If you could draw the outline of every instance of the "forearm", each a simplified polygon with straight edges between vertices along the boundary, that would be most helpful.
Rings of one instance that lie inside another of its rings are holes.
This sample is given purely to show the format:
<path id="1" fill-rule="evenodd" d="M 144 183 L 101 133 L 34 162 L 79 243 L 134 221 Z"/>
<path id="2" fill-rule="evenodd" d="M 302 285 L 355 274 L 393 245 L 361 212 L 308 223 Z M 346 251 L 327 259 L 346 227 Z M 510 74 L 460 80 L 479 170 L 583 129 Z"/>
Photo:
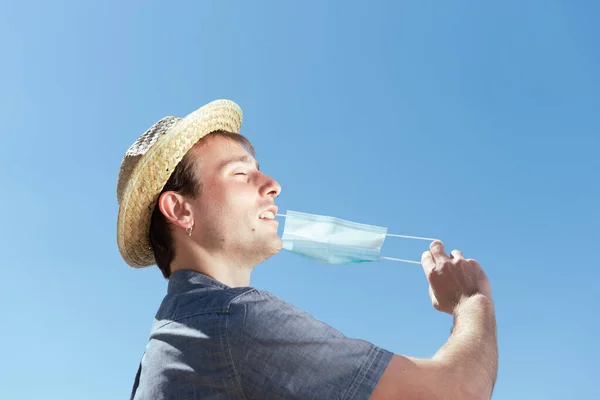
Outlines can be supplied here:
<path id="1" fill-rule="evenodd" d="M 448 379 L 454 384 L 458 385 L 462 391 L 477 398 L 490 398 L 493 390 L 497 374 L 498 364 L 498 355 L 495 314 L 492 301 L 483 295 L 476 295 L 463 300 L 456 308 L 453 331 L 448 341 L 435 355 L 433 359 L 443 364 L 448 372 Z"/>

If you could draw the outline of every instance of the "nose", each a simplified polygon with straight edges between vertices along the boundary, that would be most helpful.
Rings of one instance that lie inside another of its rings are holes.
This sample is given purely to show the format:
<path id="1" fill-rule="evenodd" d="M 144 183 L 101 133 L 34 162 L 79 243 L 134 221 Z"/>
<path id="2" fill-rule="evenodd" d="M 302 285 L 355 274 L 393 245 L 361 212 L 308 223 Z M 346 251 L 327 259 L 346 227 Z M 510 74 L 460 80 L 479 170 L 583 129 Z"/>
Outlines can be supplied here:
<path id="1" fill-rule="evenodd" d="M 277 181 L 267 175 L 263 174 L 265 180 L 263 184 L 260 189 L 260 193 L 261 197 L 265 196 L 275 198 L 279 196 L 281 192 L 281 187 Z"/>

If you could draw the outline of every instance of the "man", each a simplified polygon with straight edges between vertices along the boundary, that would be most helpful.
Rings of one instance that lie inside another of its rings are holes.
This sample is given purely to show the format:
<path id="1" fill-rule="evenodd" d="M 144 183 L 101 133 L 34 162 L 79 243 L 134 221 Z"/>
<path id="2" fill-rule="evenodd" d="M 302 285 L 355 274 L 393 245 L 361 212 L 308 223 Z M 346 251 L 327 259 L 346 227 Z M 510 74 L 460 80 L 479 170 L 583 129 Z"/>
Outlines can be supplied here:
<path id="1" fill-rule="evenodd" d="M 449 256 L 440 242 L 433 242 L 421 260 L 430 288 L 429 292 L 435 309 L 454 315 L 454 328 L 446 344 L 430 359 L 419 359 L 394 354 L 365 341 L 346 338 L 343 334 L 268 293 L 249 287 L 252 268 L 281 250 L 282 241 L 277 232 L 275 199 L 282 190 L 277 182 L 260 171 L 251 145 L 240 133 L 242 110 L 233 102 L 220 100 L 208 104 L 183 119 L 168 117 L 158 122 L 135 142 L 124 157 L 118 183 L 119 216 L 117 233 L 120 252 L 127 263 L 135 268 L 156 264 L 169 281 L 167 294 L 158 310 L 132 392 L 134 399 L 490 399 L 497 373 L 497 351 L 494 309 L 488 279 L 479 265 L 455 250 Z"/>

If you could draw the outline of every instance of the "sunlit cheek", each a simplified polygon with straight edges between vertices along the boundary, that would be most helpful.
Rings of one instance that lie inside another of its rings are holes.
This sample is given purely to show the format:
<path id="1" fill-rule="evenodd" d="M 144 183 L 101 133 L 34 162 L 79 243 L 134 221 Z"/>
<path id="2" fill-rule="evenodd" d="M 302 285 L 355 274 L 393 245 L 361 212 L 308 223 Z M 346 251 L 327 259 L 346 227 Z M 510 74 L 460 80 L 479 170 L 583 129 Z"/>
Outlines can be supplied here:
<path id="1" fill-rule="evenodd" d="M 256 211 L 257 194 L 249 188 L 249 185 L 244 185 L 230 184 L 220 194 L 222 204 L 234 208 L 234 212 L 241 214 L 245 213 L 248 211 Z"/>

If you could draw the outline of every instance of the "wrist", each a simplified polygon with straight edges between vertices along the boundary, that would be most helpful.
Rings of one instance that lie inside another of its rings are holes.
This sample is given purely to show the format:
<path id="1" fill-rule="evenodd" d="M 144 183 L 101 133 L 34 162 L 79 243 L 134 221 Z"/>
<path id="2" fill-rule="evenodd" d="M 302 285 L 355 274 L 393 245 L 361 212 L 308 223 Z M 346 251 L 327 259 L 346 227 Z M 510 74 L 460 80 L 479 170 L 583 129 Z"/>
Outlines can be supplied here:
<path id="1" fill-rule="evenodd" d="M 458 314 L 466 312 L 472 309 L 488 310 L 492 312 L 494 311 L 494 305 L 492 300 L 490 296 L 480 293 L 474 293 L 476 294 L 461 297 L 454 309 L 453 314 L 456 318 Z"/>

